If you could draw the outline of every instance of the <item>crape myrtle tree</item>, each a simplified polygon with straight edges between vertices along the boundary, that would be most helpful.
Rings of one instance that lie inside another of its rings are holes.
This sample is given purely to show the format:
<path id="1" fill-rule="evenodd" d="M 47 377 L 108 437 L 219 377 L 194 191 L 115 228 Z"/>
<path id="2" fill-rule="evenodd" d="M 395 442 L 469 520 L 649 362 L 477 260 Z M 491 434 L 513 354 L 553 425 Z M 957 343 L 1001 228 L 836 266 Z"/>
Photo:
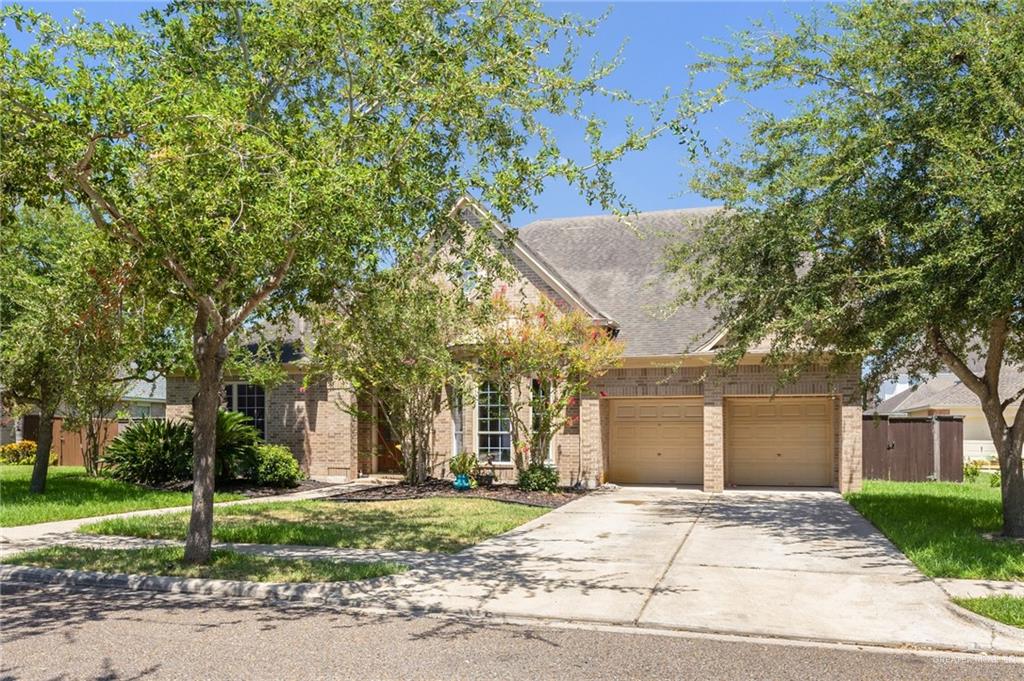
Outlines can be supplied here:
<path id="1" fill-rule="evenodd" d="M 405 256 L 401 262 L 382 269 L 354 287 L 347 301 L 323 306 L 313 317 L 315 343 L 311 353 L 311 369 L 306 381 L 334 377 L 345 379 L 363 399 L 339 405 L 361 419 L 386 424 L 398 442 L 406 481 L 418 485 L 428 479 L 434 441 L 434 420 L 447 403 L 448 391 L 457 391 L 465 384 L 467 368 L 459 353 L 473 325 L 475 307 L 462 287 L 451 284 L 433 254 L 422 251 Z"/>
<path id="2" fill-rule="evenodd" d="M 554 434 L 574 423 L 571 409 L 591 379 L 602 375 L 619 364 L 624 345 L 614 339 L 611 329 L 595 325 L 591 318 L 578 310 L 562 310 L 544 296 L 534 303 L 513 302 L 499 289 L 487 304 L 488 312 L 482 316 L 496 321 L 478 328 L 474 349 L 474 371 L 478 380 L 494 383 L 506 401 L 515 463 L 519 471 L 546 463 Z"/>
<path id="3" fill-rule="evenodd" d="M 0 250 L 0 379 L 8 405 L 38 410 L 40 429 L 30 491 L 44 493 L 55 417 L 59 408 L 65 417 L 63 424 L 73 429 L 84 425 L 87 430 L 85 460 L 89 473 L 96 473 L 96 455 L 99 445 L 97 421 L 110 417 L 133 376 L 147 368 L 166 344 L 160 342 L 169 315 L 164 305 L 134 290 L 133 264 L 125 259 L 127 249 L 112 241 L 88 219 L 63 203 L 36 208 L 21 207 L 8 217 Z"/>
<path id="4" fill-rule="evenodd" d="M 254 317 L 271 322 L 346 293 L 363 272 L 375 270 L 381 254 L 399 252 L 443 224 L 454 198 L 472 189 L 502 215 L 527 206 L 548 176 L 563 176 L 592 201 L 616 202 L 608 165 L 627 150 L 642 147 L 661 127 L 656 106 L 650 128 L 630 128 L 616 146 L 602 142 L 602 122 L 586 117 L 581 106 L 589 96 L 627 97 L 600 85 L 615 63 L 577 67 L 578 45 L 595 27 L 572 17 L 548 17 L 535 2 L 415 0 L 400 3 L 329 0 L 178 2 L 145 13 L 137 26 L 59 23 L 47 16 L 13 6 L 2 9 L 4 25 L 0 121 L 5 152 L 0 162 L 5 210 L 59 196 L 88 212 L 97 225 L 132 248 L 147 284 L 191 309 L 191 349 L 196 372 L 193 505 L 184 558 L 194 564 L 210 558 L 216 417 L 227 341 Z M 547 124 L 559 116 L 581 119 L 593 154 L 577 163 L 566 158 Z M 33 44 L 25 50 L 13 47 L 7 31 L 27 32 Z"/>
<path id="5" fill-rule="evenodd" d="M 759 111 L 751 118 L 749 138 L 740 149 L 723 148 L 697 175 L 696 189 L 727 207 L 694 244 L 673 249 L 673 269 L 682 276 L 685 301 L 708 299 L 719 309 L 717 323 L 729 330 L 721 363 L 735 363 L 747 348 L 766 338 L 771 344 L 771 359 L 855 363 L 867 357 L 865 380 L 870 394 L 881 380 L 905 372 L 923 378 L 946 366 L 978 397 L 998 453 L 1002 487 L 1004 535 L 1024 537 L 1024 480 L 1020 455 L 1024 441 L 1024 407 L 1008 417 L 1023 396 L 1000 385 L 1000 370 L 1024 371 L 1024 59 L 1024 9 L 1017 3 L 945 1 L 914 4 L 887 0 L 835 6 L 825 18 L 798 18 L 796 28 L 784 34 L 760 27 L 740 34 L 719 54 L 705 57 L 698 69 L 726 74 L 716 100 L 777 86 L 799 89 L 800 99 L 785 116 Z"/>

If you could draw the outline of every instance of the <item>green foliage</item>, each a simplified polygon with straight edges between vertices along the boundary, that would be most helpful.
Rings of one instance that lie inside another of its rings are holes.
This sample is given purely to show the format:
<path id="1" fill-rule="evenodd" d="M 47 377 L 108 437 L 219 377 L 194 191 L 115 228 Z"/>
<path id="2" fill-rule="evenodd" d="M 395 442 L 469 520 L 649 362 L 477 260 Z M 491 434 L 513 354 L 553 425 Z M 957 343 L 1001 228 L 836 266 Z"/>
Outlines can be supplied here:
<path id="1" fill-rule="evenodd" d="M 925 574 L 931 577 L 1004 580 L 1021 580 L 1024 576 L 1024 552 L 1019 544 L 1011 541 L 992 541 L 983 537 L 984 533 L 999 533 L 1001 523 L 1000 492 L 983 484 L 948 483 L 944 482 L 914 483 L 866 480 L 860 492 L 848 494 L 846 498 L 855 508 L 880 530 Z"/>
<path id="2" fill-rule="evenodd" d="M 118 481 L 105 477 L 94 477 L 86 473 L 83 467 L 71 466 L 58 466 L 49 471 L 47 488 L 44 494 L 34 494 L 29 492 L 29 482 L 32 471 L 32 466 L 0 466 L 0 527 L 10 527 L 62 520 L 91 517 L 143 509 L 188 506 L 191 493 L 151 489 Z M 217 493 L 215 501 L 230 501 L 244 498 L 237 494 Z"/>
<path id="3" fill-rule="evenodd" d="M 549 492 L 556 491 L 559 485 L 559 476 L 556 469 L 548 465 L 534 463 L 519 472 L 518 479 L 518 484 L 519 488 L 525 491 L 545 491 Z"/>
<path id="4" fill-rule="evenodd" d="M 952 599 L 956 604 L 981 615 L 1004 623 L 1024 629 L 1024 598 L 1005 595 L 971 598 L 956 598 Z"/>
<path id="5" fill-rule="evenodd" d="M 34 463 L 36 454 L 37 444 L 35 441 L 27 440 L 0 446 L 0 464 L 22 465 Z M 55 462 L 51 457 L 51 464 Z"/>
<path id="6" fill-rule="evenodd" d="M 258 484 L 273 487 L 296 487 L 302 478 L 302 472 L 297 461 L 291 451 L 285 447 L 273 445 L 260 445 L 255 448 L 249 478 Z"/>
<path id="7" fill-rule="evenodd" d="M 448 217 L 455 200 L 467 192 L 477 193 L 503 215 L 528 207 L 549 177 L 561 176 L 594 203 L 610 206 L 624 203 L 611 182 L 610 165 L 663 131 L 663 101 L 654 107 L 650 130 L 631 124 L 625 139 L 612 146 L 603 141 L 603 122 L 589 112 L 594 97 L 635 104 L 628 94 L 604 86 L 617 62 L 578 66 L 579 42 L 593 34 L 595 25 L 572 16 L 550 17 L 533 1 L 412 0 L 398 3 L 298 0 L 291 2 L 175 2 L 145 12 L 136 24 L 86 23 L 81 14 L 63 24 L 42 13 L 14 5 L 1 8 L 0 127 L 5 133 L 0 165 L 0 218 L 4 223 L 17 206 L 66 201 L 127 250 L 138 287 L 173 302 L 188 319 L 193 365 L 198 377 L 197 415 L 203 432 L 196 490 L 206 507 L 213 489 L 210 429 L 227 346 L 255 318 L 271 323 L 288 322 L 316 305 L 348 300 L 354 282 L 380 269 L 382 255 L 402 255 L 435 236 L 465 243 L 470 228 Z M 573 122 L 590 149 L 589 157 L 578 161 L 561 148 L 552 121 Z M 211 549 L 199 525 L 188 543 L 190 560 L 204 561 Z"/>
<path id="8" fill-rule="evenodd" d="M 188 423 L 177 421 L 145 419 L 134 424 L 108 444 L 102 458 L 105 474 L 117 480 L 152 486 L 157 486 L 188 479 L 192 472 L 192 432 Z"/>
<path id="9" fill-rule="evenodd" d="M 262 441 L 261 433 L 252 425 L 252 420 L 244 414 L 220 409 L 217 414 L 216 431 L 216 479 L 221 480 L 230 480 L 236 478 L 244 471 L 254 467 L 251 463 L 256 458 L 257 448 Z"/>
<path id="10" fill-rule="evenodd" d="M 134 424 L 107 445 L 102 461 L 104 472 L 112 478 L 126 482 L 155 486 L 188 480 L 192 477 L 193 450 L 192 446 L 193 432 L 191 422 L 145 419 Z M 255 470 L 257 449 L 262 440 L 248 417 L 240 413 L 220 410 L 217 417 L 216 479 L 222 481 L 230 480 L 245 472 Z"/>
<path id="11" fill-rule="evenodd" d="M 378 502 L 294 501 L 224 506 L 214 509 L 217 519 L 213 537 L 220 542 L 322 546 L 345 548 L 402 550 L 453 553 L 500 534 L 547 513 L 550 509 L 469 497 L 433 498 Z M 185 513 L 108 519 L 84 526 L 79 530 L 86 534 L 94 534 L 180 540 L 186 536 L 189 518 Z"/>
<path id="12" fill-rule="evenodd" d="M 452 474 L 457 476 L 462 475 L 473 476 L 477 469 L 478 463 L 476 455 L 471 452 L 461 452 L 450 458 L 449 465 Z"/>
<path id="13" fill-rule="evenodd" d="M 798 88 L 802 98 L 785 117 L 755 109 L 748 139 L 741 149 L 723 147 L 700 172 L 694 188 L 728 208 L 702 229 L 702 239 L 674 250 L 674 269 L 687 275 L 685 302 L 707 299 L 719 310 L 716 324 L 729 330 L 723 360 L 733 362 L 761 340 L 771 340 L 773 359 L 791 361 L 796 354 L 845 366 L 867 355 L 869 385 L 903 371 L 931 374 L 942 364 L 935 342 L 941 340 L 963 360 L 974 350 L 985 356 L 993 321 L 1008 317 L 1011 326 L 1004 359 L 1017 367 L 1024 363 L 1024 318 L 1018 313 L 1024 282 L 1024 139 L 1017 131 L 1024 104 L 1017 95 L 1024 86 L 1024 69 L 1018 56 L 1024 48 L 1024 10 L 1012 3 L 943 2 L 909 3 L 881 0 L 830 7 L 831 16 L 801 19 L 789 34 L 759 28 L 738 34 L 720 55 L 707 55 L 697 70 L 725 72 L 725 84 L 743 93 L 779 86 Z"/>
<path id="14" fill-rule="evenodd" d="M 480 380 L 492 382 L 500 386 L 506 396 L 516 463 L 520 471 L 529 465 L 540 466 L 546 461 L 553 436 L 577 418 L 569 412 L 590 381 L 619 364 L 624 345 L 612 338 L 610 330 L 596 326 L 583 312 L 558 310 L 546 297 L 534 304 L 513 305 L 500 290 L 490 300 L 486 314 L 492 321 L 478 331 L 476 371 Z"/>
<path id="15" fill-rule="evenodd" d="M 2 563 L 108 573 L 142 575 L 152 575 L 278 583 L 303 582 L 334 582 L 370 579 L 405 572 L 409 566 L 388 562 L 349 562 L 265 557 L 225 550 L 214 551 L 209 565 L 194 565 L 183 562 L 183 550 L 178 547 L 159 547 L 136 549 L 113 549 L 54 546 L 21 553 L 5 558 Z"/>
<path id="16" fill-rule="evenodd" d="M 60 404 L 68 429 L 86 428 L 84 452 L 87 470 L 95 474 L 100 441 L 98 430 L 101 420 L 109 417 L 127 389 L 129 375 L 161 363 L 172 344 L 165 332 L 171 313 L 160 297 L 150 300 L 140 291 L 125 249 L 72 208 L 54 202 L 35 208 L 20 204 L 14 212 L 5 212 L 4 237 L 0 242 L 0 330 L 0 383 L 7 407 L 35 406 L 43 416 L 54 413 Z"/>
<path id="17" fill-rule="evenodd" d="M 981 464 L 977 461 L 973 460 L 965 463 L 963 473 L 964 481 L 968 483 L 973 483 L 977 481 L 981 472 Z"/>

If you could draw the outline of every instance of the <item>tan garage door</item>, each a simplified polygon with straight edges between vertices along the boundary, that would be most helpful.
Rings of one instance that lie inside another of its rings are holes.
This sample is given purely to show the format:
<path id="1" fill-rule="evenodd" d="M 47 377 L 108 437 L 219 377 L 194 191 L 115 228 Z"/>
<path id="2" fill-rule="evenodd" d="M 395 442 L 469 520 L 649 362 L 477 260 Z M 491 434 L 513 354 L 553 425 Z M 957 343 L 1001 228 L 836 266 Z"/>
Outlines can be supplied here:
<path id="1" fill-rule="evenodd" d="M 702 416 L 703 406 L 701 399 L 665 399 L 646 398 L 610 400 L 610 447 L 608 480 L 615 483 L 650 484 L 702 484 L 703 436 Z"/>
<path id="2" fill-rule="evenodd" d="M 725 423 L 726 435 L 726 483 L 733 485 L 796 486 L 831 486 L 832 480 L 831 402 L 828 398 L 781 398 L 773 399 L 732 398 L 726 401 Z"/>

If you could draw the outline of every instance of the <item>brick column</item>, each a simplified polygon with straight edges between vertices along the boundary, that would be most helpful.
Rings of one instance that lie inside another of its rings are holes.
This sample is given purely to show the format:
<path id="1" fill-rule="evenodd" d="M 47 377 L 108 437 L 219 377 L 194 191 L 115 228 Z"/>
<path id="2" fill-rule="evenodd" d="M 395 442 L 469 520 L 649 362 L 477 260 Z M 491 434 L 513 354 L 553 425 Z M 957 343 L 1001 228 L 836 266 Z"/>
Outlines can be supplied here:
<path id="1" fill-rule="evenodd" d="M 718 376 L 709 371 L 704 386 L 703 435 L 703 487 L 705 492 L 722 492 L 724 488 L 724 430 L 722 386 Z"/>
<path id="2" fill-rule="evenodd" d="M 580 455 L 582 462 L 580 479 L 585 487 L 592 488 L 597 486 L 603 476 L 603 460 L 600 406 L 599 398 L 585 397 L 580 400 L 579 410 L 581 445 Z"/>
<path id="3" fill-rule="evenodd" d="M 862 485 L 862 410 L 859 405 L 851 404 L 842 404 L 841 408 L 840 427 L 840 463 L 839 492 L 844 493 L 860 490 Z"/>

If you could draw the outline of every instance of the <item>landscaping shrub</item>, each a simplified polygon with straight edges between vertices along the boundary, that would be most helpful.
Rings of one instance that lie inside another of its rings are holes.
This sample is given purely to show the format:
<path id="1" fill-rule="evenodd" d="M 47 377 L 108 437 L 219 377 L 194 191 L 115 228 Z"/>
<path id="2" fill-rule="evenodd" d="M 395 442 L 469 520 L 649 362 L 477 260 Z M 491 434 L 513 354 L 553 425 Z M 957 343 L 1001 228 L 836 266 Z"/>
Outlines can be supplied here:
<path id="1" fill-rule="evenodd" d="M 20 442 L 12 443 L 6 445 L 0 446 L 0 464 L 23 465 L 30 464 L 34 464 L 36 455 L 37 445 L 36 441 L 26 440 Z M 55 463 L 56 454 L 52 452 L 50 463 Z"/>
<path id="2" fill-rule="evenodd" d="M 965 482 L 972 483 L 977 482 L 981 471 L 980 462 L 971 460 L 964 464 L 963 476 Z"/>
<path id="3" fill-rule="evenodd" d="M 115 479 L 125 482 L 156 486 L 189 479 L 192 474 L 192 430 L 189 423 L 145 419 L 133 425 L 108 444 L 101 460 L 106 474 Z"/>
<path id="4" fill-rule="evenodd" d="M 518 479 L 518 484 L 519 488 L 525 491 L 556 491 L 558 487 L 558 482 L 559 478 L 557 470 L 544 464 L 532 464 L 524 470 L 520 471 Z"/>
<path id="5" fill-rule="evenodd" d="M 461 475 L 474 476 L 478 464 L 476 455 L 470 452 L 462 452 L 452 457 L 449 463 L 451 473 L 455 476 Z"/>
<path id="6" fill-rule="evenodd" d="M 265 444 L 255 447 L 252 457 L 252 463 L 248 477 L 258 484 L 273 487 L 296 487 L 302 478 L 302 473 L 297 461 L 288 448 L 282 446 Z"/>
<path id="7" fill-rule="evenodd" d="M 121 481 L 153 486 L 160 486 L 191 479 L 193 455 L 193 427 L 191 422 L 162 421 L 146 419 L 135 424 L 108 444 L 101 461 L 110 476 Z M 215 472 L 217 481 L 231 480 L 256 468 L 256 449 L 263 441 L 247 416 L 236 412 L 219 411 L 216 430 L 217 446 Z"/>
<path id="8" fill-rule="evenodd" d="M 256 464 L 256 450 L 262 442 L 262 438 L 258 430 L 254 427 L 250 418 L 242 413 L 220 410 L 217 417 L 216 436 L 217 447 L 215 475 L 218 480 L 230 480 L 254 468 Z"/>

